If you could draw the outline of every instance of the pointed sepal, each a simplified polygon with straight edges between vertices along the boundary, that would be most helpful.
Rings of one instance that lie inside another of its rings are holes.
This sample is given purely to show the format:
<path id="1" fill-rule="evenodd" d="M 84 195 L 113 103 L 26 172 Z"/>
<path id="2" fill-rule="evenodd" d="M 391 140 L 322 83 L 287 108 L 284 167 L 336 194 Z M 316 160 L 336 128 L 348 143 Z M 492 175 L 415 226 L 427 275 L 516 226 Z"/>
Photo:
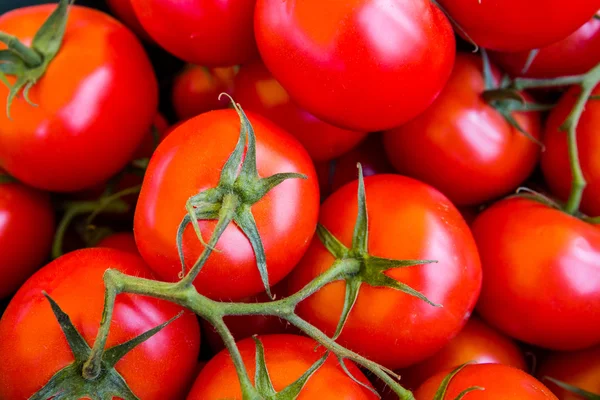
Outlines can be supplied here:
<path id="1" fill-rule="evenodd" d="M 378 397 L 380 397 L 376 390 L 372 387 L 359 380 L 350 372 L 345 363 L 345 359 L 342 357 L 338 355 L 337 357 L 338 361 L 339 364 L 347 376 L 357 384 L 370 391 Z"/>
<path id="2" fill-rule="evenodd" d="M 300 393 L 305 386 L 308 381 L 314 374 L 327 360 L 329 356 L 329 352 L 325 352 L 323 356 L 319 359 L 301 376 L 293 383 L 289 385 L 276 395 L 276 400 L 295 400 L 299 397 Z"/>
<path id="3" fill-rule="evenodd" d="M 466 367 L 470 363 L 464 363 L 453 370 L 443 379 L 437 391 L 432 400 L 451 400 L 446 398 L 446 394 L 449 386 L 452 380 L 460 371 Z M 470 387 L 461 392 L 457 398 L 452 400 L 459 400 L 463 398 L 467 394 L 472 391 L 477 390 L 485 390 L 484 388 L 478 387 Z"/>
<path id="4" fill-rule="evenodd" d="M 339 241 L 324 225 L 318 224 L 316 232 L 321 242 L 333 256 L 337 259 L 341 259 L 345 258 L 348 254 L 350 250 Z"/>
<path id="5" fill-rule="evenodd" d="M 356 302 L 362 283 L 362 279 L 359 277 L 352 277 L 346 280 L 346 286 L 344 303 L 341 315 L 335 332 L 332 338 L 334 341 L 339 337 L 348 319 L 350 312 L 353 308 Z"/>
<path id="6" fill-rule="evenodd" d="M 357 165 L 359 172 L 357 200 L 358 198 L 358 209 L 357 216 L 353 233 L 352 246 L 352 250 L 361 254 L 366 254 L 368 251 L 368 220 L 366 198 L 366 194 L 362 167 L 360 163 Z"/>
<path id="7" fill-rule="evenodd" d="M 600 400 L 600 394 L 596 394 L 582 389 L 562 381 L 549 377 L 542 378 L 551 382 L 563 389 L 567 391 L 583 398 L 587 400 Z"/>
<path id="8" fill-rule="evenodd" d="M 255 355 L 255 386 L 258 391 L 261 395 L 270 397 L 276 394 L 276 392 L 273 386 L 266 364 L 264 349 L 262 343 L 258 337 L 254 334 L 253 339 L 255 343 L 256 350 Z"/>

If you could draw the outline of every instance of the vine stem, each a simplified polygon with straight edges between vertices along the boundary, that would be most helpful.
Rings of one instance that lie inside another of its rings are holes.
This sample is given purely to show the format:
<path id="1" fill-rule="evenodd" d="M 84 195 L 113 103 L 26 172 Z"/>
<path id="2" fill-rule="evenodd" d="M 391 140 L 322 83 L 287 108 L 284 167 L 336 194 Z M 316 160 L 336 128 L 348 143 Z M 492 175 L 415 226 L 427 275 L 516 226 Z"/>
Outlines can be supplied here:
<path id="1" fill-rule="evenodd" d="M 557 87 L 576 85 L 581 84 L 588 75 L 588 73 L 585 74 L 569 76 L 557 78 L 546 79 L 524 78 L 515 78 L 512 82 L 511 88 L 512 87 L 517 90 L 532 89 L 540 88 Z"/>

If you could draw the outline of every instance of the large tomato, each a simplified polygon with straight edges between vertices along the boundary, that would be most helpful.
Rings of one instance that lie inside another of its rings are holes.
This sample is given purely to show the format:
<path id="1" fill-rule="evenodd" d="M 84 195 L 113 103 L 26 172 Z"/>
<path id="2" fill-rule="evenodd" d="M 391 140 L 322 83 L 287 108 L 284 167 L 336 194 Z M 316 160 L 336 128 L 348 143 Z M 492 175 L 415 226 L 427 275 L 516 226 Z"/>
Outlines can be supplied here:
<path id="1" fill-rule="evenodd" d="M 390 259 L 439 260 L 437 263 L 388 270 L 386 275 L 415 289 L 443 307 L 434 307 L 417 298 L 394 289 L 371 287 L 365 283 L 361 286 L 358 297 L 340 337 L 339 342 L 375 361 L 391 368 L 405 367 L 423 360 L 442 348 L 461 330 L 475 305 L 481 284 L 481 268 L 476 246 L 468 227 L 459 213 L 449 200 L 434 188 L 410 178 L 390 174 L 373 176 L 365 178 L 368 225 L 368 248 L 371 255 Z M 319 222 L 347 247 L 351 244 L 357 212 L 357 181 L 343 187 L 329 197 L 322 205 Z M 346 285 L 342 280 L 328 285 L 298 305 L 298 314 L 330 335 L 334 333 L 344 305 Z M 335 259 L 316 236 L 307 253 L 290 277 L 290 289 L 294 292 L 331 267 Z"/>
<path id="2" fill-rule="evenodd" d="M 487 321 L 512 337 L 542 347 L 559 350 L 572 350 L 585 348 L 600 343 L 600 276 L 598 269 L 600 262 L 600 229 L 562 212 L 535 201 L 521 198 L 511 198 L 499 202 L 479 215 L 472 227 L 481 257 L 484 278 L 478 310 Z"/>
<path id="3" fill-rule="evenodd" d="M 0 321 L 0 353 L 4 356 L 0 366 L 0 398 L 15 400 L 27 399 L 44 386 L 55 373 L 74 362 L 74 356 L 47 300 L 41 294 L 45 290 L 70 317 L 76 328 L 91 347 L 98 332 L 104 304 L 104 283 L 102 277 L 107 268 L 112 268 L 131 275 L 152 279 L 152 275 L 139 256 L 112 249 L 84 249 L 67 254 L 44 267 L 29 279 L 15 295 Z M 181 397 L 196 367 L 199 348 L 200 334 L 197 320 L 194 314 L 187 312 L 154 336 L 135 348 L 117 363 L 115 367 L 135 394 L 142 399 L 173 399 Z M 165 322 L 177 314 L 181 308 L 165 301 L 137 295 L 121 294 L 117 298 L 107 344 L 109 348 L 127 341 Z"/>
<path id="4" fill-rule="evenodd" d="M 451 78 L 441 94 L 425 112 L 401 127 L 388 131 L 385 136 L 385 145 L 388 158 L 400 173 L 417 178 L 434 186 L 459 205 L 476 205 L 501 196 L 517 188 L 532 172 L 539 157 L 540 147 L 508 123 L 502 114 L 486 102 L 482 96 L 485 87 L 481 59 L 473 55 L 461 54 L 457 56 Z M 536 138 L 540 137 L 540 119 L 537 112 L 514 113 L 514 117 L 523 129 Z"/>
<path id="5" fill-rule="evenodd" d="M 503 51 L 518 51 L 535 49 L 552 44 L 568 36 L 589 20 L 600 8 L 600 0 L 531 0 L 527 1 L 517 0 L 439 0 L 439 2 L 456 22 L 459 27 L 479 46 L 489 49 Z"/>
<path id="6" fill-rule="evenodd" d="M 451 26 L 443 13 L 428 0 L 399 1 L 395 0 L 359 0 L 337 1 L 307 0 L 257 0 L 255 16 L 255 34 L 259 49 L 266 66 L 299 106 L 325 121 L 352 130 L 368 132 L 391 128 L 402 124 L 425 110 L 438 94 L 450 75 L 455 52 L 455 42 Z"/>
<path id="7" fill-rule="evenodd" d="M 200 65 L 213 66 L 231 66 L 245 62 L 254 57 L 257 51 L 253 33 L 253 17 L 256 0 L 195 0 L 191 1 L 171 0 L 131 0 L 135 12 L 142 25 L 152 38 L 161 46 L 171 53 L 187 62 Z"/>
<path id="8" fill-rule="evenodd" d="M 209 112 L 191 119 L 175 128 L 157 149 L 146 172 L 135 215 L 134 230 L 138 247 L 142 255 L 153 270 L 164 279 L 176 281 L 181 268 L 176 242 L 178 228 L 186 212 L 185 205 L 189 198 L 203 191 L 217 186 L 222 168 L 238 141 L 241 121 L 235 111 L 230 109 Z M 315 170 L 310 158 L 297 140 L 269 121 L 257 115 L 247 113 L 256 133 L 258 174 L 265 178 L 276 173 L 293 172 L 305 174 L 309 179 L 290 179 L 277 186 L 251 208 L 265 251 L 270 284 L 274 285 L 289 273 L 304 253 L 315 230 L 319 206 L 319 192 Z M 260 292 L 263 288 L 251 243 L 240 229 L 233 223 L 226 228 L 217 245 L 218 252 L 213 252 L 195 281 L 195 285 L 201 293 L 214 298 L 242 298 Z M 204 248 L 190 225 L 184 233 L 183 246 L 188 268 L 194 263 Z M 199 221 L 203 237 L 208 241 L 215 226 L 216 221 Z"/>
<path id="9" fill-rule="evenodd" d="M 98 11 L 72 5 L 62 46 L 43 76 L 31 89 L 29 96 L 37 107 L 28 104 L 22 96 L 15 99 L 11 108 L 12 120 L 4 112 L 0 113 L 0 165 L 12 175 L 31 186 L 54 191 L 73 191 L 93 186 L 106 180 L 125 166 L 151 125 L 156 112 L 158 99 L 156 78 L 142 46 L 132 33 L 115 19 Z M 0 30 L 16 36 L 26 43 L 30 43 L 34 35 L 56 6 L 44 5 L 16 10 L 0 16 Z M 3 85 L 0 89 L 0 109 L 6 110 L 8 90 Z"/>
<path id="10" fill-rule="evenodd" d="M 317 344 L 313 339 L 292 335 L 266 335 L 258 337 L 264 347 L 265 363 L 274 388 L 278 392 L 294 382 L 299 378 L 324 355 L 325 349 L 321 347 L 315 351 Z M 355 382 L 345 373 L 335 357 L 331 354 L 325 363 L 311 376 L 297 398 L 299 400 L 374 400 L 378 397 L 371 391 Z M 218 400 L 222 399 L 241 400 L 242 394 L 234 365 L 228 352 L 223 350 L 204 366 L 196 380 L 187 400 Z M 252 338 L 248 338 L 237 343 L 245 365 L 250 377 L 254 380 L 256 357 L 256 344 Z M 344 361 L 352 375 L 366 386 L 370 386 L 367 379 L 357 367 L 350 361 Z"/>

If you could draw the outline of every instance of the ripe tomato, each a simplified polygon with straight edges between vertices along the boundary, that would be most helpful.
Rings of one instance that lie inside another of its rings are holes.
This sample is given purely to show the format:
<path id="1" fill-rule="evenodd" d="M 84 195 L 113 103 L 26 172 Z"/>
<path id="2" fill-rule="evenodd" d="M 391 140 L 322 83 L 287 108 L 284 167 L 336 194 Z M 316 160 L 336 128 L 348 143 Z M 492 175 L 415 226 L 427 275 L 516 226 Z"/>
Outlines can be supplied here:
<path id="1" fill-rule="evenodd" d="M 575 31 L 589 20 L 600 8 L 600 0 L 534 0 L 530 1 L 508 0 L 475 1 L 471 0 L 439 0 L 440 4 L 476 44 L 487 49 L 510 52 L 535 49 L 549 45 L 563 39 Z M 545 23 L 552 20 L 551 24 Z"/>
<path id="2" fill-rule="evenodd" d="M 102 277 L 108 267 L 136 276 L 151 278 L 151 274 L 140 257 L 117 250 L 96 248 L 79 250 L 68 254 L 47 265 L 31 277 L 21 288 L 12 300 L 0 322 L 0 351 L 4 359 L 0 366 L 0 399 L 27 399 L 44 386 L 56 372 L 73 363 L 74 357 L 47 299 L 41 294 L 45 290 L 70 317 L 79 332 L 91 347 L 97 335 L 104 303 L 104 285 Z M 200 336 L 197 319 L 193 313 L 186 312 L 183 316 L 146 341 L 135 348 L 116 364 L 116 369 L 139 398 L 150 399 L 178 398 L 186 388 L 190 375 L 196 368 Z M 177 314 L 181 308 L 165 301 L 137 295 L 121 294 L 117 298 L 107 344 L 107 348 L 123 343 L 163 323 Z"/>
<path id="3" fill-rule="evenodd" d="M 72 6 L 63 43 L 57 55 L 51 62 L 44 76 L 31 88 L 30 98 L 38 107 L 31 106 L 21 96 L 15 99 L 11 108 L 12 121 L 4 112 L 0 113 L 0 165 L 11 174 L 28 185 L 54 191 L 75 191 L 96 185 L 106 180 L 125 166 L 151 125 L 157 109 L 157 83 L 150 63 L 140 43 L 130 31 L 110 16 L 89 8 Z M 14 35 L 29 44 L 38 29 L 54 9 L 56 5 L 44 5 L 22 9 L 0 16 L 0 30 Z M 0 109 L 5 110 L 8 90 L 3 85 L 0 89 Z"/>
<path id="4" fill-rule="evenodd" d="M 376 288 L 363 284 L 339 340 L 345 346 L 389 368 L 405 367 L 429 357 L 449 342 L 464 326 L 476 302 L 481 282 L 481 267 L 475 244 L 468 227 L 459 213 L 446 197 L 430 186 L 409 178 L 391 174 L 371 176 L 365 179 L 368 224 L 368 247 L 371 255 L 392 259 L 421 259 L 438 260 L 438 263 L 388 270 L 386 275 L 415 289 L 443 307 L 434 307 L 417 298 L 390 288 Z M 322 205 L 319 222 L 346 246 L 350 245 L 357 213 L 357 181 L 343 187 L 329 197 Z M 339 281 L 330 284 L 299 304 L 297 313 L 329 335 L 334 333 L 341 314 L 345 296 L 345 282 Z M 331 267 L 334 258 L 316 236 L 305 256 L 289 278 L 291 291 L 296 292 L 312 279 Z"/>
<path id="5" fill-rule="evenodd" d="M 571 173 L 568 152 L 567 133 L 559 130 L 574 106 L 580 88 L 574 87 L 563 95 L 557 106 L 553 109 L 546 123 L 544 142 L 546 150 L 542 155 L 541 164 L 545 179 L 553 193 L 563 200 L 567 200 L 571 189 Z M 600 102 L 596 100 L 589 100 L 577 128 L 577 141 L 580 164 L 585 178 L 588 183 L 583 195 L 581 206 L 582 211 L 592 216 L 600 216 L 600 166 L 598 155 L 600 151 L 600 138 L 597 133 L 600 128 Z M 600 95 L 600 85 L 594 89 L 593 95 Z"/>
<path id="6" fill-rule="evenodd" d="M 15 292 L 18 288 L 48 257 L 54 233 L 54 215 L 48 194 L 27 187 L 19 183 L 0 183 L 0 299 L 6 297 Z"/>
<path id="7" fill-rule="evenodd" d="M 273 77 L 263 64 L 258 61 L 241 67 L 235 79 L 235 92 L 236 100 L 246 109 L 262 115 L 277 124 L 296 137 L 307 150 L 313 160 L 318 161 L 326 161 L 341 155 L 347 152 L 365 138 L 366 134 L 339 128 L 322 121 L 302 109 L 293 103 L 286 91 Z"/>
<path id="8" fill-rule="evenodd" d="M 106 0 L 109 8 L 116 16 L 140 38 L 151 43 L 152 39 L 144 29 L 134 11 L 131 0 Z"/>
<path id="9" fill-rule="evenodd" d="M 542 347 L 559 350 L 572 350 L 585 348 L 600 343 L 600 275 L 597 270 L 600 263 L 600 230 L 595 227 L 567 214 L 532 200 L 520 198 L 513 198 L 500 201 L 480 214 L 471 227 L 481 256 L 484 279 L 478 309 L 482 317 L 502 331 L 519 340 Z"/>
<path id="10" fill-rule="evenodd" d="M 255 0 L 200 0 L 190 1 L 170 0 L 131 0 L 134 10 L 143 27 L 158 44 L 177 57 L 187 62 L 200 65 L 213 66 L 231 66 L 248 61 L 254 57 L 257 51 L 253 33 L 253 20 Z"/>
<path id="11" fill-rule="evenodd" d="M 326 122 L 349 129 L 365 132 L 377 131 L 398 126 L 424 111 L 439 93 L 450 75 L 455 52 L 455 42 L 451 26 L 442 12 L 427 0 L 415 0 L 399 2 L 395 0 L 360 0 L 338 1 L 305 0 L 301 1 L 257 0 L 255 15 L 255 35 L 261 55 L 267 67 L 299 106 Z"/>
<path id="12" fill-rule="evenodd" d="M 465 398 L 471 400 L 504 400 L 508 399 L 521 400 L 557 400 L 550 390 L 534 378 L 521 370 L 501 364 L 477 364 L 466 366 L 451 380 L 444 398 L 445 400 L 456 399 L 463 390 L 476 386 L 483 388 L 485 390 L 476 390 L 469 393 Z M 415 399 L 420 400 L 429 400 L 433 399 L 442 381 L 450 371 L 444 371 L 427 380 L 415 393 Z"/>
<path id="13" fill-rule="evenodd" d="M 475 55 L 459 54 L 456 59 L 454 70 L 448 83 L 440 95 L 426 111 L 406 124 L 387 132 L 384 140 L 388 158 L 399 172 L 431 184 L 447 196 L 457 205 L 476 205 L 501 196 L 517 188 L 530 174 L 536 165 L 540 152 L 540 147 L 508 123 L 501 113 L 483 99 L 482 94 L 485 89 L 481 59 Z M 524 130 L 536 138 L 540 137 L 541 124 L 538 112 L 514 113 L 515 118 Z"/>
<path id="14" fill-rule="evenodd" d="M 101 240 L 95 247 L 110 248 L 120 250 L 134 254 L 139 255 L 139 252 L 136 245 L 134 235 L 129 232 L 120 232 L 108 236 Z"/>
<path id="15" fill-rule="evenodd" d="M 240 126 L 239 117 L 233 109 L 208 112 L 191 119 L 177 127 L 159 146 L 151 160 L 145 176 L 135 215 L 134 230 L 139 250 L 150 267 L 163 279 L 176 281 L 181 268 L 176 243 L 178 228 L 185 214 L 185 204 L 190 197 L 217 185 L 222 168 L 238 141 Z M 319 195 L 316 174 L 308 154 L 292 136 L 258 115 L 247 113 L 256 133 L 258 173 L 262 177 L 285 172 L 304 173 L 309 179 L 290 179 L 277 186 L 251 208 L 265 251 L 270 283 L 274 285 L 289 273 L 304 253 L 315 230 L 319 206 Z M 217 245 L 218 252 L 213 252 L 194 283 L 201 293 L 213 298 L 238 299 L 261 292 L 264 288 L 256 265 L 255 254 L 246 236 L 235 224 L 229 224 Z M 183 246 L 188 268 L 194 263 L 204 248 L 189 225 L 183 237 Z M 217 221 L 198 220 L 204 238 L 209 239 Z"/>
<path id="16" fill-rule="evenodd" d="M 511 75 L 538 78 L 552 78 L 564 76 L 582 74 L 592 69 L 600 60 L 600 20 L 593 18 L 569 36 L 555 43 L 540 49 L 526 73 L 522 73 L 527 64 L 530 55 L 529 51 L 510 53 L 492 52 L 491 56 L 501 67 Z"/>
<path id="17" fill-rule="evenodd" d="M 278 392 L 294 382 L 308 370 L 324 355 L 325 349 L 321 347 L 315 351 L 317 344 L 314 340 L 305 337 L 292 335 L 266 335 L 258 337 L 264 348 L 266 364 L 274 389 Z M 318 399 L 323 400 L 360 400 L 377 399 L 376 395 L 350 378 L 343 370 L 334 355 L 330 355 L 325 363 L 310 377 L 297 399 L 302 400 Z M 242 400 L 242 394 L 234 365 L 228 352 L 224 350 L 215 356 L 202 370 L 198 376 L 187 400 L 217 400 L 221 399 Z M 250 378 L 254 380 L 256 357 L 256 345 L 252 337 L 238 342 L 238 346 Z M 346 360 L 345 363 L 353 376 L 365 385 L 370 386 L 369 382 L 359 369 L 351 362 Z"/>

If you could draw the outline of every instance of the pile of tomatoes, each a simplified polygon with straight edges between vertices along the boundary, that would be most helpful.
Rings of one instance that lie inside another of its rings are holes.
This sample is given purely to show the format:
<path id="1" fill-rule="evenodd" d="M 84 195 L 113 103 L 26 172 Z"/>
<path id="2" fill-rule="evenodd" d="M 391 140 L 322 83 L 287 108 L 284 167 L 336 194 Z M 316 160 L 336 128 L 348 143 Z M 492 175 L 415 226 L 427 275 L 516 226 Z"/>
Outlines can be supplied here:
<path id="1" fill-rule="evenodd" d="M 191 269 L 215 231 L 221 232 L 215 248 L 193 283 L 198 293 L 216 301 L 253 303 L 288 297 L 341 263 L 356 265 L 356 270 L 312 293 L 294 308 L 309 328 L 269 315 L 225 316 L 224 320 L 236 341 L 244 366 L 265 399 L 390 399 L 399 398 L 369 371 L 326 352 L 307 332 L 321 331 L 342 346 L 401 375 L 400 385 L 412 391 L 417 400 L 452 399 L 598 399 L 600 395 L 600 217 L 600 85 L 592 88 L 576 119 L 576 142 L 565 131 L 583 88 L 600 80 L 600 0 L 123 0 L 60 2 L 60 6 L 35 0 L 11 0 L 0 5 L 0 284 L 0 400 L 124 397 L 87 388 L 105 385 L 80 371 L 99 332 L 105 301 L 104 272 L 109 269 L 152 280 L 176 282 Z M 134 399 L 244 400 L 236 368 L 219 332 L 190 311 L 164 299 L 125 293 L 116 298 L 106 348 L 111 350 L 183 313 L 179 318 L 116 360 L 113 369 Z M 77 368 L 69 391 L 43 392 L 62 385 L 56 377 L 74 364 Z M 317 362 L 319 366 L 293 396 L 288 390 Z M 573 172 L 578 167 L 587 184 L 579 200 Z M 259 357 L 264 357 L 269 382 L 260 379 Z M 69 317 L 60 318 L 46 295 Z M 181 224 L 189 213 L 197 217 L 190 225 Z M 348 311 L 343 329 L 337 324 Z"/>

